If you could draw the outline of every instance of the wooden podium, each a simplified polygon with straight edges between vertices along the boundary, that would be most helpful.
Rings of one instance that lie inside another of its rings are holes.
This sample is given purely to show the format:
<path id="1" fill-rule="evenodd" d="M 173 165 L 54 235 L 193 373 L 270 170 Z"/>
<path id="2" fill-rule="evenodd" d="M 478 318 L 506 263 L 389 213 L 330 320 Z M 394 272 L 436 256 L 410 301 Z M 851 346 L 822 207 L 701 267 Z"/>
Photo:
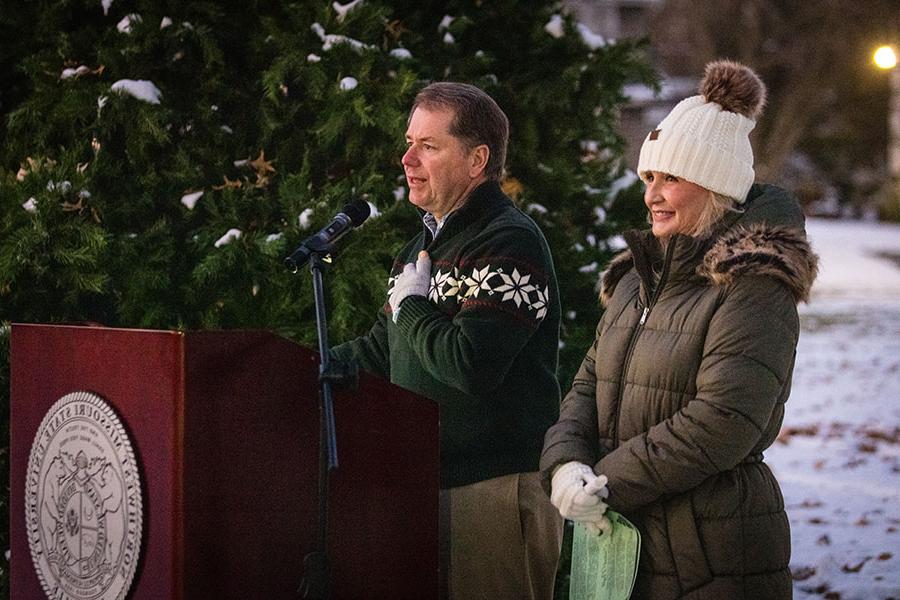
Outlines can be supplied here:
<path id="1" fill-rule="evenodd" d="M 294 599 L 303 573 L 303 559 L 316 545 L 319 419 L 317 354 L 271 333 L 240 331 L 180 332 L 14 324 L 11 335 L 11 424 L 10 527 L 12 596 L 18 600 L 46 599 L 32 561 L 26 530 L 25 490 L 29 453 L 44 416 L 59 398 L 82 389 L 102 397 L 119 415 L 135 451 L 143 494 L 142 544 L 129 599 Z M 331 474 L 329 500 L 329 553 L 333 598 L 436 598 L 439 593 L 438 505 L 439 499 L 438 407 L 435 403 L 361 372 L 359 390 L 335 392 L 335 414 L 339 467 Z"/>

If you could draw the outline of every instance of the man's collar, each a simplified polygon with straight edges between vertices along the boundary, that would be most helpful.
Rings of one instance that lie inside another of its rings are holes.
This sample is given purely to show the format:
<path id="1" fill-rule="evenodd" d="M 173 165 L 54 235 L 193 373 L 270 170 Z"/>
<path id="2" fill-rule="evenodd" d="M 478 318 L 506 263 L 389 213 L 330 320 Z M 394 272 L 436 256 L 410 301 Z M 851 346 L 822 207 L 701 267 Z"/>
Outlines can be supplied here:
<path id="1" fill-rule="evenodd" d="M 446 214 L 439 220 L 431 213 L 419 209 L 424 224 L 434 238 L 451 217 L 457 218 L 463 215 L 481 211 L 492 205 L 499 199 L 507 200 L 497 180 L 488 180 L 479 184 L 458 207 Z"/>
<path id="2" fill-rule="evenodd" d="M 426 212 L 423 211 L 422 220 L 427 229 L 431 232 L 433 238 L 435 238 L 443 222 L 438 220 L 432 213 Z"/>

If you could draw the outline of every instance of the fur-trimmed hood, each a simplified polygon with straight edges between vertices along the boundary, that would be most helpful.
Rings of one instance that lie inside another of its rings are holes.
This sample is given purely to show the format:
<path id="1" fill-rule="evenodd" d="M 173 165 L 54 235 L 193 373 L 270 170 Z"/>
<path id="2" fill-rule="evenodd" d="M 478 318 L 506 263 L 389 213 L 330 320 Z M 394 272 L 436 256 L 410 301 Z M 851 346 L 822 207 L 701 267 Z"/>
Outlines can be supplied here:
<path id="1" fill-rule="evenodd" d="M 788 286 L 797 302 L 808 302 L 812 285 L 818 273 L 818 257 L 811 249 L 801 225 L 771 225 L 765 221 L 742 217 L 739 222 L 720 235 L 704 254 L 695 271 L 696 275 L 714 285 L 728 286 L 740 276 L 747 274 L 774 277 Z M 601 277 L 601 301 L 606 307 L 620 279 L 634 267 L 633 250 L 629 249 L 617 254 Z"/>
<path id="2" fill-rule="evenodd" d="M 697 274 L 706 278 L 716 285 L 729 285 L 738 277 L 744 274 L 764 275 L 774 277 L 788 286 L 797 302 L 808 302 L 811 289 L 818 272 L 818 257 L 812 250 L 805 236 L 797 230 L 785 227 L 771 227 L 758 223 L 747 228 L 742 227 L 728 232 L 705 254 L 703 262 L 697 269 Z"/>

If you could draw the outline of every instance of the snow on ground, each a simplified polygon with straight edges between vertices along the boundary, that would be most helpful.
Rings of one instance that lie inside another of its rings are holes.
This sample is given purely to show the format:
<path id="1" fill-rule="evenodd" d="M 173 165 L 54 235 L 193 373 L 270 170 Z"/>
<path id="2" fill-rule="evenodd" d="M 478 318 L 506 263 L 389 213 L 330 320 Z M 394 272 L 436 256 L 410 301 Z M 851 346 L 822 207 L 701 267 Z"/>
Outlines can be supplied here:
<path id="1" fill-rule="evenodd" d="M 791 395 L 779 439 L 766 453 L 766 459 L 781 483 L 792 531 L 792 565 L 795 599 L 900 599 L 900 376 L 900 225 L 810 219 L 806 227 L 815 251 L 820 255 L 820 274 L 809 305 L 801 306 L 801 333 Z"/>

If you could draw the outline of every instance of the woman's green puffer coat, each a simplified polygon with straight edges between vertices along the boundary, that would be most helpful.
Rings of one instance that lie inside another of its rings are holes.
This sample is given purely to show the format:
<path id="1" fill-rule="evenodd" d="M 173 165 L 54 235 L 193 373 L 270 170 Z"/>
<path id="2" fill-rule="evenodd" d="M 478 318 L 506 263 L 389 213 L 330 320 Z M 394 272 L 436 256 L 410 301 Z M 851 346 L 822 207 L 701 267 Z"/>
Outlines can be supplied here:
<path id="1" fill-rule="evenodd" d="M 603 276 L 601 297 L 606 307 L 594 340 L 561 407 L 560 419 L 546 434 L 541 466 L 547 492 L 554 467 L 573 460 L 592 465 L 596 473 L 608 476 L 609 507 L 627 516 L 641 530 L 642 542 L 639 574 L 633 598 L 747 599 L 790 598 L 791 592 L 789 527 L 779 486 L 761 456 L 779 432 L 789 391 L 799 330 L 796 302 L 808 299 L 818 262 L 805 239 L 803 216 L 795 200 L 777 187 L 754 185 L 740 214 L 729 214 L 707 241 L 675 235 L 664 251 L 649 231 L 625 235 L 630 248 L 615 258 Z"/>

